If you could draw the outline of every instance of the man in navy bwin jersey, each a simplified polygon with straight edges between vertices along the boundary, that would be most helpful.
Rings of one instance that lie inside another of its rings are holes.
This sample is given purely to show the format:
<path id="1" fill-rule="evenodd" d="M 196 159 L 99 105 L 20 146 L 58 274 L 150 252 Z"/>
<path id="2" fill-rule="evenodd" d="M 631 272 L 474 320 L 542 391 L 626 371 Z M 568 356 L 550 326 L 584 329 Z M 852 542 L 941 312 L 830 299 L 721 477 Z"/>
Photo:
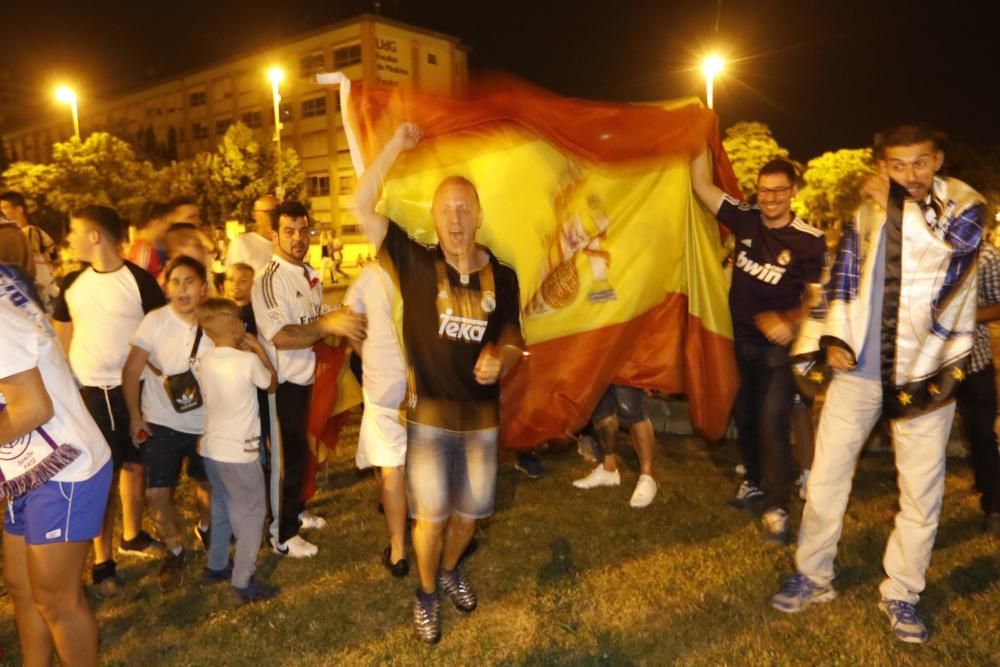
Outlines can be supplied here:
<path id="1" fill-rule="evenodd" d="M 759 504 L 764 509 L 762 525 L 766 538 L 783 543 L 788 541 L 787 508 L 794 475 L 790 438 L 790 415 L 795 391 L 789 362 L 789 348 L 805 315 L 820 293 L 820 285 L 825 264 L 826 244 L 822 231 L 805 223 L 791 211 L 791 202 L 797 191 L 795 167 L 781 158 L 770 161 L 759 171 L 756 206 L 734 199 L 714 185 L 707 151 L 691 163 L 692 186 L 700 201 L 735 235 L 735 252 L 730 299 L 736 357 L 741 384 L 735 408 L 741 454 L 746 472 L 732 505 L 740 509 Z"/>

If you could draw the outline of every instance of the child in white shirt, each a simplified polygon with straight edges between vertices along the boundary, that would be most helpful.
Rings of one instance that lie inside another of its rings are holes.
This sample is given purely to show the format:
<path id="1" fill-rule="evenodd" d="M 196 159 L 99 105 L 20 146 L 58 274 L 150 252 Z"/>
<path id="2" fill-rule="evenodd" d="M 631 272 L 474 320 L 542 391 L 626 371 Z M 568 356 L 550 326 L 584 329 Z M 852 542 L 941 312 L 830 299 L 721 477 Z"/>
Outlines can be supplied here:
<path id="1" fill-rule="evenodd" d="M 253 580 L 257 555 L 261 544 L 266 513 L 264 478 L 259 458 L 260 426 L 257 393 L 258 388 L 273 392 L 276 387 L 276 372 L 258 340 L 245 332 L 238 304 L 228 299 L 211 297 L 197 308 L 198 322 L 215 346 L 200 359 L 200 382 L 205 403 L 206 421 L 199 448 L 212 486 L 212 537 L 205 577 L 217 580 L 229 577 L 228 561 L 230 536 L 235 536 L 236 542 L 231 575 L 232 594 L 238 605 L 273 598 L 280 590 Z"/>

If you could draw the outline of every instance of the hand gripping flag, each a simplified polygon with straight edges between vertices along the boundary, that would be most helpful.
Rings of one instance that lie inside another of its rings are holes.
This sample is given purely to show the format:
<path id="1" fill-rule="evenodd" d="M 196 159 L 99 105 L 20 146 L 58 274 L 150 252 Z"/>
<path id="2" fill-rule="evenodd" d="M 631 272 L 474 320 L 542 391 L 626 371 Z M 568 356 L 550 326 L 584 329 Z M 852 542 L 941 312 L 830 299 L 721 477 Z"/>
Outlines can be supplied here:
<path id="1" fill-rule="evenodd" d="M 400 157 L 384 184 L 379 210 L 421 241 L 435 241 L 430 209 L 433 192 L 446 175 L 466 176 L 477 186 L 485 218 L 476 239 L 516 269 L 521 289 L 522 324 L 530 356 L 502 381 L 501 439 L 505 447 L 524 448 L 571 433 L 584 426 L 606 386 L 615 383 L 687 395 L 692 426 L 707 438 L 716 441 L 724 435 L 737 386 L 720 229 L 711 215 L 695 200 L 690 183 L 689 161 L 708 144 L 715 154 L 716 180 L 728 192 L 739 195 L 736 179 L 721 147 L 717 117 L 694 99 L 658 106 L 610 104 L 563 98 L 507 76 L 491 76 L 473 85 L 468 99 L 431 98 L 392 89 L 357 86 L 336 74 L 319 76 L 321 82 L 339 84 L 344 127 L 355 169 L 360 175 L 404 120 L 418 123 L 425 137 L 418 146 Z"/>

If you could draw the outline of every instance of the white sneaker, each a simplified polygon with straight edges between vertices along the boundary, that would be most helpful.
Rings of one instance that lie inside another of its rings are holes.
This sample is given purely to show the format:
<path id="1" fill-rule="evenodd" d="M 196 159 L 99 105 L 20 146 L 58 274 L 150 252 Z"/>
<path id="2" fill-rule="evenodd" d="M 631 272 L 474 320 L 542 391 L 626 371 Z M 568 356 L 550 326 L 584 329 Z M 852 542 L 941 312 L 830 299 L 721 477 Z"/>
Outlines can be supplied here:
<path id="1" fill-rule="evenodd" d="M 612 472 L 607 470 L 600 464 L 589 473 L 586 477 L 573 481 L 573 486 L 581 489 L 589 489 L 604 486 L 616 486 L 620 485 L 620 475 L 618 469 Z"/>
<path id="2" fill-rule="evenodd" d="M 326 528 L 328 524 L 326 520 L 320 516 L 314 515 L 306 511 L 302 511 L 298 516 L 301 529 L 308 530 L 316 529 L 317 530 Z"/>
<path id="3" fill-rule="evenodd" d="M 629 505 L 634 508 L 644 508 L 651 504 L 657 493 L 658 487 L 655 481 L 650 475 L 642 474 L 639 479 L 629 502 Z"/>
<path id="4" fill-rule="evenodd" d="M 315 556 L 318 552 L 318 546 L 305 540 L 297 535 L 283 543 L 279 543 L 272 537 L 272 548 L 275 553 L 293 558 L 309 558 Z"/>
<path id="5" fill-rule="evenodd" d="M 807 492 L 806 494 L 807 487 L 807 483 L 810 472 L 810 469 L 804 469 L 800 477 L 796 483 L 799 488 L 798 494 L 801 500 L 805 501 L 807 497 Z"/>

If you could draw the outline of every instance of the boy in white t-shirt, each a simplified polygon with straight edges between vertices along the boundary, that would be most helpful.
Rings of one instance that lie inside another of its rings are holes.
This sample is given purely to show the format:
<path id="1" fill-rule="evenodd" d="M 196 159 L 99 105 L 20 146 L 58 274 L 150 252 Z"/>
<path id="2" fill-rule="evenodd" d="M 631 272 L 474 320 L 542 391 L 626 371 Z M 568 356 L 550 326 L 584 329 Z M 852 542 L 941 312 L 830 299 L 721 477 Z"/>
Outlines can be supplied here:
<path id="1" fill-rule="evenodd" d="M 278 589 L 253 580 L 256 558 L 261 545 L 266 514 L 264 478 L 259 456 L 261 434 L 257 388 L 275 392 L 277 384 L 276 371 L 256 337 L 245 332 L 239 306 L 229 299 L 211 298 L 197 308 L 198 322 L 215 346 L 200 359 L 200 380 L 205 401 L 206 423 L 199 449 L 212 485 L 212 541 L 205 577 L 218 580 L 228 576 L 229 536 L 234 535 L 236 540 L 231 582 L 233 596 L 238 605 L 269 599 L 278 594 Z"/>
<path id="2" fill-rule="evenodd" d="M 180 396 L 169 396 L 165 386 L 167 378 L 190 372 L 197 374 L 196 360 L 213 346 L 212 341 L 203 335 L 195 317 L 195 309 L 206 297 L 208 288 L 206 268 L 196 260 L 183 255 L 172 259 L 163 272 L 169 305 L 150 312 L 139 325 L 131 341 L 131 349 L 123 371 L 123 387 L 133 442 L 140 448 L 146 473 L 147 502 L 156 522 L 159 534 L 169 550 L 159 575 L 161 588 L 165 591 L 174 589 L 182 584 L 185 558 L 182 520 L 176 510 L 174 497 L 183 462 L 187 459 L 187 476 L 195 482 L 196 497 L 201 517 L 195 533 L 207 550 L 209 541 L 209 522 L 210 488 L 201 458 L 197 451 L 197 441 L 204 428 L 205 410 L 197 401 L 197 383 L 189 383 L 189 390 Z M 143 382 L 140 404 L 140 378 Z"/>

